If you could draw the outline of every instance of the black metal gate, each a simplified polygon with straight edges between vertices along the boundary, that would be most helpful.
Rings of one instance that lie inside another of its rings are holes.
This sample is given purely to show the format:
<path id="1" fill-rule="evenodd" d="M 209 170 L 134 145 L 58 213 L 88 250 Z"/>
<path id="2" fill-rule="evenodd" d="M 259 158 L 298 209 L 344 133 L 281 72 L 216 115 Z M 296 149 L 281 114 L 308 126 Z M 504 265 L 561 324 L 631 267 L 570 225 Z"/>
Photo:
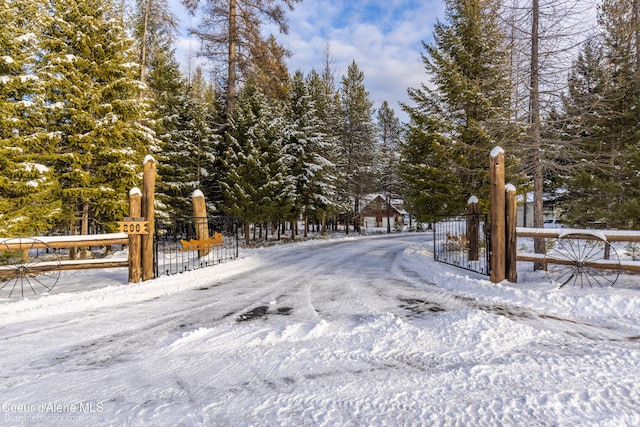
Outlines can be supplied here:
<path id="1" fill-rule="evenodd" d="M 237 223 L 228 217 L 196 218 L 190 218 L 156 219 L 155 224 L 154 255 L 155 277 L 175 274 L 215 265 L 238 257 L 238 228 Z M 203 223 L 207 224 L 208 231 L 207 236 L 199 236 L 196 232 L 197 227 L 202 227 Z"/>
<path id="2" fill-rule="evenodd" d="M 486 213 L 443 217 L 436 217 L 433 228 L 434 234 L 434 260 L 490 276 L 490 251 L 488 223 Z"/>

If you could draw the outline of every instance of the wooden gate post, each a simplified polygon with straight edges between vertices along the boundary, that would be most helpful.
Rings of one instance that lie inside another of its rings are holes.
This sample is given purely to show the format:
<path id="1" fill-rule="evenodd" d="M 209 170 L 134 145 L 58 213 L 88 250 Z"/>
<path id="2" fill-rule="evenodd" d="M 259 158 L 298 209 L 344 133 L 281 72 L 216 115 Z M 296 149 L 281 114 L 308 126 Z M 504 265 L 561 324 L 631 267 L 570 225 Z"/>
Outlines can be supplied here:
<path id="1" fill-rule="evenodd" d="M 506 210 L 506 277 L 509 282 L 513 283 L 517 283 L 517 235 L 516 233 L 517 215 L 516 187 L 509 183 L 505 188 Z"/>
<path id="2" fill-rule="evenodd" d="M 471 261 L 478 261 L 479 257 L 479 209 L 478 205 L 479 201 L 476 196 L 471 196 L 468 201 L 467 226 L 466 225 L 467 240 L 469 244 L 469 250 L 468 259 Z"/>
<path id="3" fill-rule="evenodd" d="M 489 168 L 490 178 L 490 244 L 491 248 L 490 257 L 490 280 L 494 283 L 502 282 L 505 278 L 506 260 L 505 248 L 506 250 L 505 217 L 505 187 L 504 150 L 500 147 L 496 147 L 491 151 Z"/>
<path id="4" fill-rule="evenodd" d="M 129 266 L 128 279 L 129 283 L 138 283 L 141 279 L 141 234 L 128 234 L 129 244 L 128 260 Z M 129 197 L 129 216 L 133 218 L 137 218 L 142 216 L 141 212 L 142 194 L 141 190 L 135 187 L 130 190 Z"/>
<path id="5" fill-rule="evenodd" d="M 155 231 L 154 218 L 155 190 L 156 168 L 156 161 L 151 155 L 147 155 L 144 161 L 143 182 L 142 213 L 148 223 L 148 234 L 142 235 L 141 251 L 142 263 L 142 281 L 153 279 L 155 275 L 154 268 L 153 240 Z"/>
<path id="6" fill-rule="evenodd" d="M 192 195 L 192 200 L 193 212 L 196 236 L 196 240 L 204 241 L 209 238 L 208 221 L 204 194 L 199 190 L 195 190 Z M 205 256 L 210 252 L 210 248 L 202 248 L 198 250 L 198 257 L 201 258 Z"/>

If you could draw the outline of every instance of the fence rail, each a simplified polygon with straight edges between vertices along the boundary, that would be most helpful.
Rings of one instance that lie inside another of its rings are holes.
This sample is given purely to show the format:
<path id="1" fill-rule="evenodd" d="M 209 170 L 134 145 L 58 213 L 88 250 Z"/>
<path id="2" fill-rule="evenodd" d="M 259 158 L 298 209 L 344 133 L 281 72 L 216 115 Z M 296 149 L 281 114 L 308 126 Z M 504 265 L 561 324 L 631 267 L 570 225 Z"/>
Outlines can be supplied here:
<path id="1" fill-rule="evenodd" d="M 59 236 L 51 237 L 47 236 L 33 237 L 4 238 L 0 239 L 0 297 L 35 295 L 39 292 L 50 292 L 58 282 L 60 271 L 99 268 L 114 268 L 125 267 L 129 265 L 128 260 L 116 259 L 62 259 L 59 249 L 117 245 L 128 243 L 127 235 L 120 233 L 109 234 L 76 236 Z"/>
<path id="2" fill-rule="evenodd" d="M 612 249 L 609 244 L 617 242 L 640 242 L 640 231 L 634 230 L 601 230 L 579 229 L 554 229 L 517 227 L 516 231 L 517 237 L 556 239 L 572 240 L 601 241 L 604 246 L 601 259 L 596 259 L 592 252 L 590 260 L 577 259 L 572 255 L 565 257 L 554 254 L 517 253 L 517 261 L 540 263 L 546 268 L 547 264 L 575 265 L 579 261 L 583 267 L 605 269 L 611 270 L 616 269 L 632 272 L 640 272 L 640 262 L 629 260 L 620 260 L 615 254 L 611 255 Z"/>

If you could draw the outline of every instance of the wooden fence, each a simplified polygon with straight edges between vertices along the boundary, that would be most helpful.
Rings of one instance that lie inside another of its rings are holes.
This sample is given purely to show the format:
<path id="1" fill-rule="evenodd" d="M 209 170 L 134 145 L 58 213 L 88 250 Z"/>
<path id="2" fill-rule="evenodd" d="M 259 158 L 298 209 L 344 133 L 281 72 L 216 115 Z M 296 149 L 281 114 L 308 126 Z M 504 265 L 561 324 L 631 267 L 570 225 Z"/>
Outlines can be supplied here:
<path id="1" fill-rule="evenodd" d="M 634 230 L 602 230 L 578 229 L 560 229 L 528 228 L 518 227 L 516 231 L 517 237 L 522 238 L 534 238 L 557 239 L 565 237 L 576 239 L 581 238 L 585 240 L 594 239 L 600 239 L 609 243 L 624 242 L 635 243 L 640 242 L 640 231 Z M 640 261 L 626 260 L 611 260 L 610 257 L 604 256 L 602 260 L 592 262 L 592 265 L 587 264 L 586 267 L 603 268 L 619 268 L 622 270 L 632 272 L 640 272 Z M 524 253 L 517 253 L 516 257 L 518 261 L 538 263 L 550 262 L 546 254 Z"/>
<path id="2" fill-rule="evenodd" d="M 123 233 L 109 233 L 111 234 L 64 236 L 42 236 L 31 238 L 14 238 L 0 239 L 0 251 L 21 251 L 35 249 L 63 249 L 118 245 L 124 245 L 128 244 L 129 240 L 127 235 Z M 128 260 L 116 259 L 87 259 L 83 260 L 60 260 L 56 268 L 60 270 L 88 269 L 97 268 L 127 267 L 129 264 Z M 0 266 L 0 272 L 10 270 L 12 266 Z M 30 264 L 30 268 L 35 271 L 39 266 Z M 44 269 L 47 265 L 43 263 L 39 268 Z"/>
<path id="3" fill-rule="evenodd" d="M 491 281 L 495 283 L 506 280 L 517 284 L 517 261 L 539 263 L 549 274 L 549 265 L 560 265 L 559 277 L 566 275 L 567 282 L 578 276 L 585 277 L 585 282 L 590 281 L 598 283 L 613 284 L 616 280 L 610 280 L 594 270 L 608 270 L 614 272 L 616 277 L 620 270 L 640 273 L 640 261 L 620 260 L 610 244 L 617 242 L 640 242 L 640 231 L 530 228 L 516 227 L 516 189 L 513 185 L 505 184 L 504 173 L 505 154 L 501 147 L 497 147 L 491 152 L 489 169 L 490 175 L 490 255 Z M 561 246 L 565 253 L 552 249 L 551 254 L 517 253 L 517 239 L 526 237 L 535 238 L 552 239 Z"/>

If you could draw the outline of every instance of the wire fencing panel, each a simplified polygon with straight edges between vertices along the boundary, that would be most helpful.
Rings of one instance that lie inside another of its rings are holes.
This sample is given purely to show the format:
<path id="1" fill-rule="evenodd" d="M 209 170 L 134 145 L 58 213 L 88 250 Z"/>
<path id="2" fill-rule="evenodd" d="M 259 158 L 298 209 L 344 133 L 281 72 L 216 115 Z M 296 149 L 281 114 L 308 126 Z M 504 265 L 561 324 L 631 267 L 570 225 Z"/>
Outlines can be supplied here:
<path id="1" fill-rule="evenodd" d="M 489 276 L 490 268 L 489 232 L 486 213 L 480 214 L 436 217 L 433 228 L 434 236 L 434 260 Z"/>
<path id="2" fill-rule="evenodd" d="M 232 219 L 226 217 L 204 218 L 193 218 L 156 219 L 155 230 L 154 250 L 155 277 L 175 274 L 210 266 L 238 258 L 238 226 Z M 199 235 L 197 231 L 201 228 L 203 223 L 207 224 L 208 231 L 207 236 Z"/>

